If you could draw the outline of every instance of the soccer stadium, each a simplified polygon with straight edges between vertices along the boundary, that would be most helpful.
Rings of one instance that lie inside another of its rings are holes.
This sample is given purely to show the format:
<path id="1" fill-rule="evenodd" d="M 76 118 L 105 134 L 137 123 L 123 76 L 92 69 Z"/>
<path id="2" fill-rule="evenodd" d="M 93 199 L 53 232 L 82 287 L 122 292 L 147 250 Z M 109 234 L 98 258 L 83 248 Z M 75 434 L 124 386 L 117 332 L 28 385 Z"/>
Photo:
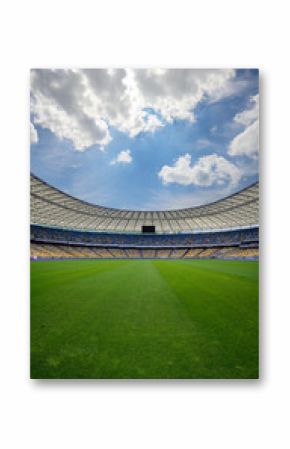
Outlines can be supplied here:
<path id="1" fill-rule="evenodd" d="M 259 375 L 259 71 L 255 69 L 125 68 L 35 68 L 30 71 L 30 165 L 31 377 L 35 379 L 256 379 Z"/>
<path id="2" fill-rule="evenodd" d="M 36 176 L 31 176 L 31 378 L 151 378 L 155 379 L 178 378 L 258 378 L 258 313 L 259 183 L 254 184 L 221 200 L 203 206 L 167 211 L 137 211 L 100 207 L 75 198 L 48 184 Z"/>
<path id="3" fill-rule="evenodd" d="M 153 212 L 118 210 L 95 206 L 71 197 L 47 184 L 35 176 L 31 176 L 31 258 L 92 258 L 96 259 L 156 258 L 190 259 L 195 258 L 249 258 L 254 259 L 258 257 L 258 183 L 220 201 L 200 207 L 178 210 Z"/>

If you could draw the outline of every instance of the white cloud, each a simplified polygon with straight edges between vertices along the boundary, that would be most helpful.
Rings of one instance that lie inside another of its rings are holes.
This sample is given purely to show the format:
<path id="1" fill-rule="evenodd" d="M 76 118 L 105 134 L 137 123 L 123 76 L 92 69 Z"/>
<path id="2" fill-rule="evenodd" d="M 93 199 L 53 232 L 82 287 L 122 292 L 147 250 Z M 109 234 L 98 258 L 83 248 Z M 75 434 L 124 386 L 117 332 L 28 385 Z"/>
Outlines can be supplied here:
<path id="1" fill-rule="evenodd" d="M 228 153 L 232 156 L 242 156 L 244 155 L 248 157 L 256 159 L 258 157 L 259 143 L 259 123 L 257 119 L 256 121 L 246 128 L 243 132 L 239 134 L 234 138 L 230 144 Z"/>
<path id="2" fill-rule="evenodd" d="M 176 69 L 168 70 L 129 69 L 43 70 L 33 70 L 31 76 L 31 107 L 35 123 L 49 129 L 61 139 L 69 139 L 77 150 L 82 151 L 95 144 L 105 147 L 111 139 L 109 127 L 114 127 L 134 137 L 141 132 L 153 132 L 165 123 L 171 123 L 174 119 L 195 120 L 193 110 L 201 100 L 213 101 L 232 94 L 241 87 L 236 79 L 234 70 L 210 70 Z M 159 115 L 149 113 L 150 108 Z"/>
<path id="3" fill-rule="evenodd" d="M 37 131 L 33 124 L 33 123 L 30 122 L 30 140 L 31 144 L 34 144 L 38 142 L 38 136 Z"/>
<path id="4" fill-rule="evenodd" d="M 142 131 L 145 132 L 153 132 L 158 128 L 164 126 L 160 120 L 158 119 L 156 115 L 152 114 L 148 114 L 146 117 L 145 122 L 142 126 Z"/>
<path id="5" fill-rule="evenodd" d="M 229 145 L 228 154 L 232 156 L 246 156 L 250 158 L 256 159 L 258 158 L 259 144 L 259 95 L 250 98 L 250 108 L 247 109 L 239 113 L 233 118 L 236 123 L 246 126 L 244 130 L 236 136 L 234 138 Z"/>
<path id="6" fill-rule="evenodd" d="M 181 119 L 195 121 L 193 110 L 201 100 L 207 98 L 212 100 L 232 94 L 231 82 L 235 76 L 235 70 L 208 70 L 186 69 L 161 70 L 159 69 L 146 69 L 144 70 L 135 70 L 133 76 L 136 82 L 137 90 L 137 95 L 139 98 L 139 103 L 152 108 L 159 112 L 166 122 L 171 122 L 175 119 Z"/>
<path id="7" fill-rule="evenodd" d="M 127 164 L 131 163 L 133 159 L 131 155 L 131 151 L 128 149 L 126 150 L 122 150 L 117 156 L 114 160 L 112 160 L 110 164 L 113 165 L 117 163 L 123 163 Z"/>
<path id="8" fill-rule="evenodd" d="M 106 145 L 110 140 L 107 123 L 101 116 L 93 115 L 86 112 L 90 100 L 87 95 L 86 88 L 83 77 L 79 71 L 71 70 L 33 70 L 31 78 L 31 87 L 32 91 L 31 108 L 34 115 L 34 122 L 50 130 L 61 139 L 67 138 L 72 141 L 76 149 L 82 151 L 93 144 Z"/>
<path id="9" fill-rule="evenodd" d="M 173 166 L 166 165 L 162 167 L 158 174 L 164 184 L 175 183 L 183 185 L 211 186 L 215 184 L 222 186 L 222 185 L 229 184 L 233 186 L 237 184 L 241 178 L 241 174 L 238 167 L 221 156 L 214 154 L 199 158 L 195 164 L 191 165 L 191 156 L 187 153 L 177 159 Z"/>
<path id="10" fill-rule="evenodd" d="M 259 118 L 259 94 L 256 95 L 250 98 L 250 108 L 247 109 L 239 113 L 234 117 L 234 121 L 238 123 L 246 126 L 249 125 Z"/>

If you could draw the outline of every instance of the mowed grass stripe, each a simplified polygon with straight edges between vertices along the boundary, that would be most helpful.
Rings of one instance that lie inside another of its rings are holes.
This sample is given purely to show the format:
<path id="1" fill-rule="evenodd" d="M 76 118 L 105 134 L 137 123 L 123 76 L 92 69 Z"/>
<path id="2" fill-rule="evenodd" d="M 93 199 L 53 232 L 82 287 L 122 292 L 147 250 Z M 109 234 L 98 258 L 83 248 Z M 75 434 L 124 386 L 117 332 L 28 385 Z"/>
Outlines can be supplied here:
<path id="1" fill-rule="evenodd" d="M 169 344 L 175 353 L 179 343 L 175 340 L 179 337 L 186 338 L 195 331 L 192 326 L 188 329 L 187 317 L 183 310 L 180 315 L 180 306 L 173 294 L 155 269 L 150 261 L 137 261 L 129 265 L 131 269 L 114 269 L 114 282 L 112 282 L 112 274 L 107 272 L 90 279 L 86 278 L 84 283 L 78 281 L 78 290 L 81 294 L 77 299 L 72 297 L 72 293 L 75 289 L 74 284 L 62 286 L 52 300 L 50 291 L 43 294 L 43 298 L 48 298 L 48 310 L 57 309 L 55 314 L 56 324 L 52 323 L 51 331 L 46 334 L 48 340 L 44 353 L 47 353 L 48 365 L 52 363 L 51 376 L 65 376 L 69 367 L 70 375 L 78 377 L 84 376 L 84 367 L 70 366 L 75 358 L 75 354 L 80 355 L 83 349 L 87 360 L 91 360 L 94 353 L 97 359 L 87 364 L 85 377 L 135 377 L 149 375 L 156 378 L 168 364 L 169 368 L 173 363 L 169 356 Z M 49 347 L 53 347 L 53 340 L 55 336 L 62 339 L 59 356 L 50 354 Z M 85 339 L 93 344 L 82 349 L 82 344 Z M 57 302 L 61 301 L 62 307 L 52 307 L 52 301 Z M 65 370 L 59 373 L 59 369 L 55 369 L 58 364 L 63 366 Z M 93 297 L 94 283 L 97 287 L 97 294 Z M 38 342 L 45 343 L 40 338 L 34 337 Z M 66 366 L 60 361 L 66 358 Z M 64 344 L 67 340 L 71 341 L 69 345 Z M 140 272 L 140 262 L 143 266 Z M 77 339 L 81 334 L 81 341 Z"/>
<path id="2" fill-rule="evenodd" d="M 47 286 L 49 288 L 56 284 L 61 285 L 67 282 L 76 281 L 92 275 L 94 276 L 98 273 L 108 270 L 110 271 L 128 263 L 126 260 L 119 260 L 112 266 L 111 260 L 105 260 L 98 264 L 93 260 L 84 260 L 80 261 L 75 260 L 67 261 L 57 260 L 53 261 L 31 262 L 31 288 L 40 286 L 43 292 Z M 38 282 L 33 282 L 35 277 Z M 43 269 L 42 264 L 46 265 Z"/>
<path id="3" fill-rule="evenodd" d="M 184 259 L 179 261 L 178 262 L 180 267 L 183 264 L 196 270 L 199 268 L 203 271 L 207 270 L 214 271 L 231 275 L 243 278 L 247 278 L 248 281 L 252 280 L 257 283 L 259 274 L 259 265 L 257 261 L 237 260 L 212 260 L 208 259 L 202 260 L 188 260 Z"/>
<path id="4" fill-rule="evenodd" d="M 226 264 L 222 273 L 218 264 L 212 261 L 212 270 L 208 265 L 208 261 L 204 261 L 206 266 L 204 271 L 202 267 L 202 262 L 195 265 L 195 261 L 186 268 L 179 263 L 175 264 L 160 264 L 156 261 L 158 268 L 184 304 L 200 330 L 207 335 L 207 358 L 208 368 L 214 365 L 216 374 L 221 373 L 226 370 L 232 378 L 237 376 L 246 377 L 258 377 L 258 369 L 259 336 L 258 327 L 259 315 L 258 292 L 258 263 L 245 261 L 245 265 L 239 268 L 245 271 L 244 275 L 230 275 L 231 267 Z M 251 272 L 246 275 L 250 267 Z"/>
<path id="5" fill-rule="evenodd" d="M 257 353 L 257 321 L 256 317 L 257 297 L 256 284 L 233 276 L 233 282 L 242 294 L 255 297 L 249 304 L 238 307 L 240 300 L 233 298 L 233 292 L 223 277 L 230 275 L 194 266 L 194 261 L 185 264 L 180 261 L 141 261 L 86 261 L 44 262 L 32 264 L 31 317 L 31 375 L 35 378 L 233 378 L 257 377 L 258 370 Z M 223 285 L 227 292 L 220 301 L 218 292 L 207 288 L 212 283 L 216 283 L 218 291 Z M 242 317 L 237 327 L 237 314 Z M 245 357 L 245 351 L 250 355 Z"/>

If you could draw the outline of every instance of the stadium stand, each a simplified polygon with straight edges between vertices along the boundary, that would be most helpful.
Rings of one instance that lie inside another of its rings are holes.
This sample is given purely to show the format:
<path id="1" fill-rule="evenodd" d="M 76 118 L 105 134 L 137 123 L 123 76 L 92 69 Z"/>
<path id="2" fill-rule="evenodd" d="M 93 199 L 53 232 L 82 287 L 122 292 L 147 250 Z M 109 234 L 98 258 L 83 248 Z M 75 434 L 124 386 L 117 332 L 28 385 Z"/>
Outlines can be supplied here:
<path id="1" fill-rule="evenodd" d="M 31 175 L 31 224 L 42 224 L 52 227 L 58 227 L 74 229 L 113 232 L 140 232 L 143 225 L 154 225 L 157 232 L 164 233 L 221 229 L 257 225 L 258 209 L 258 183 L 224 199 L 204 206 L 168 211 L 136 211 L 111 209 L 90 204 L 72 197 L 47 184 L 35 176 Z"/>
<path id="2" fill-rule="evenodd" d="M 204 206 L 168 211 L 136 211 L 112 209 L 93 205 L 73 197 L 49 185 L 35 176 L 31 175 L 31 259 L 94 258 L 186 258 L 259 258 L 259 228 L 258 224 L 259 200 L 259 184 L 257 183 L 237 193 L 215 202 Z M 156 233 L 146 234 L 141 233 L 142 225 L 155 226 Z"/>

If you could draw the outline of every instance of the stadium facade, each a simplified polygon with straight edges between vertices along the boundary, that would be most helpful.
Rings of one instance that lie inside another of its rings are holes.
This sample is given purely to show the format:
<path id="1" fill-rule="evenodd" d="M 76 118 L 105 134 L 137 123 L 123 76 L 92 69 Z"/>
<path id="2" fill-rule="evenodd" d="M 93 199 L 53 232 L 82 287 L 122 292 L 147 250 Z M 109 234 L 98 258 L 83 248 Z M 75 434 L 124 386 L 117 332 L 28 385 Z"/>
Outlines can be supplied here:
<path id="1" fill-rule="evenodd" d="M 73 197 L 53 187 L 34 175 L 31 175 L 31 255 L 32 259 L 63 258 L 253 258 L 258 258 L 259 244 L 259 183 L 255 184 L 223 199 L 203 206 L 175 210 L 159 211 L 136 211 L 103 207 L 94 205 Z"/>

